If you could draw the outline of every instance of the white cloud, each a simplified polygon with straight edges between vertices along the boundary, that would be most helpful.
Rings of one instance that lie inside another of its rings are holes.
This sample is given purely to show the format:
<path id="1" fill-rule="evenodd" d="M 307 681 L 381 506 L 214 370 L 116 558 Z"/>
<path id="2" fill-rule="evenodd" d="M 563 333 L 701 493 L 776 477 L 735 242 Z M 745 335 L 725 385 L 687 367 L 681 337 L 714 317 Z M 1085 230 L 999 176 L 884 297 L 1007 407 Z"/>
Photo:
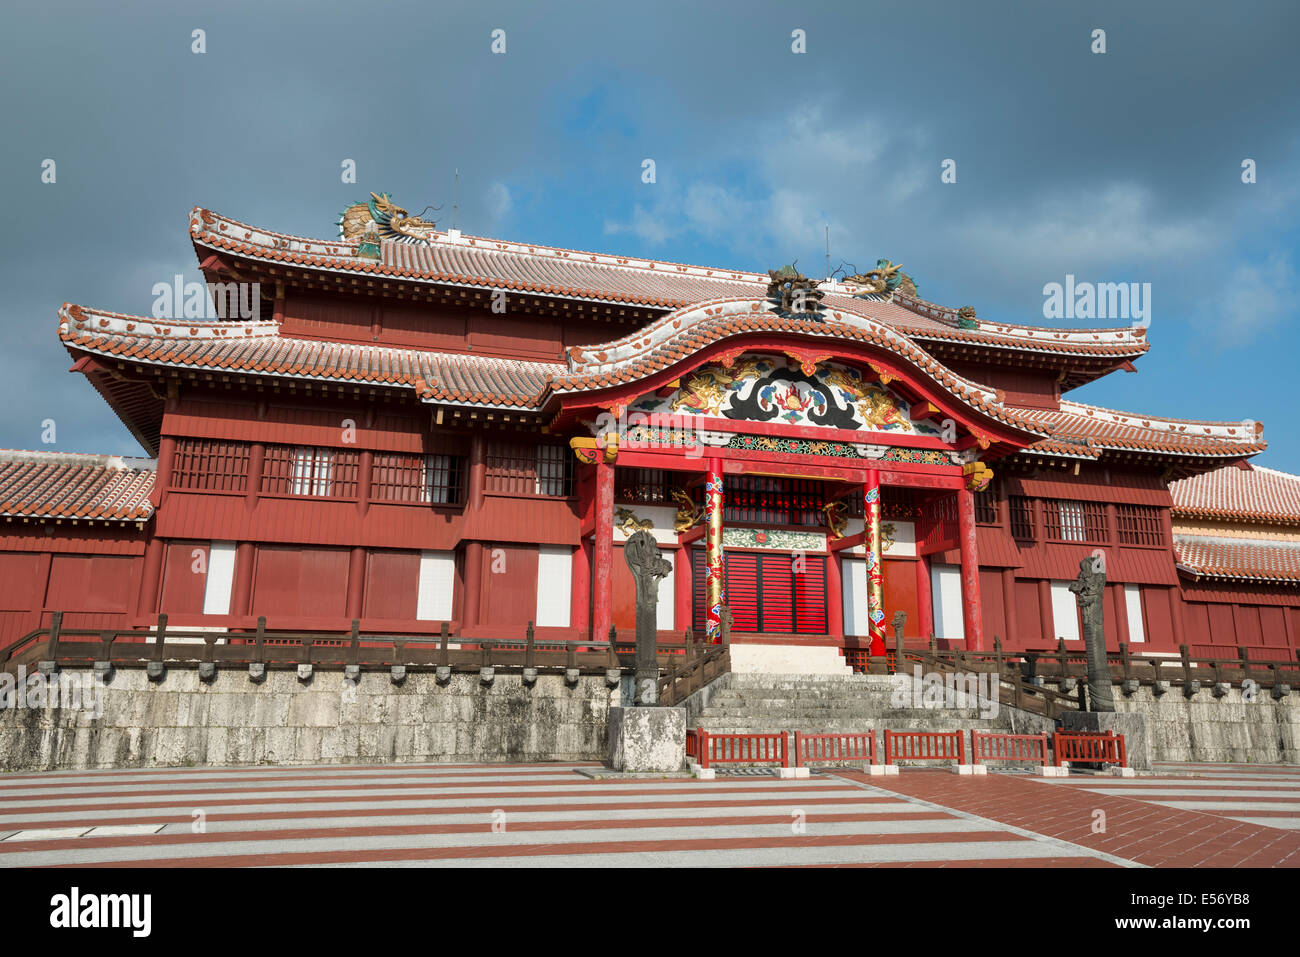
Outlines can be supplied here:
<path id="1" fill-rule="evenodd" d="M 510 213 L 513 205 L 511 193 L 507 186 L 500 182 L 493 182 L 486 188 L 484 200 L 487 211 L 494 223 L 498 223 Z"/>
<path id="2" fill-rule="evenodd" d="M 1300 295 L 1293 266 L 1288 257 L 1275 253 L 1263 264 L 1244 263 L 1237 266 L 1226 285 L 1223 299 L 1215 304 L 1221 338 L 1242 346 L 1296 310 L 1295 303 Z"/>

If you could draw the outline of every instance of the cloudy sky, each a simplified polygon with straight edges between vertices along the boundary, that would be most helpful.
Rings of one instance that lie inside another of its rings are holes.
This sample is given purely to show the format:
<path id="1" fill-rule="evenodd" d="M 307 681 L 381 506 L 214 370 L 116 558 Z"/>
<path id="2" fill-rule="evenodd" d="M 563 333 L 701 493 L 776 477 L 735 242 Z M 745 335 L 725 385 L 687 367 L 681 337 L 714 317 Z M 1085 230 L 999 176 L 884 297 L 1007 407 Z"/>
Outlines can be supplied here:
<path id="1" fill-rule="evenodd" d="M 1263 419 L 1271 448 L 1255 462 L 1300 473 L 1300 432 L 1296 420 L 1300 157 L 1299 5 L 1293 2 L 1121 2 L 569 3 L 310 2 L 116 3 L 7 0 L 0 18 L 0 172 L 6 185 L 0 280 L 0 447 L 42 449 L 42 421 L 55 420 L 58 450 L 139 453 L 136 443 L 71 365 L 56 336 L 56 310 L 63 301 L 147 315 L 154 282 L 199 278 L 185 223 L 194 204 L 282 232 L 330 238 L 340 209 L 376 189 L 450 226 L 453 170 L 460 169 L 459 224 L 467 233 L 756 271 L 795 260 L 806 273 L 823 274 L 827 224 L 833 263 L 901 262 L 925 297 L 950 306 L 973 304 L 982 318 L 1045 325 L 1043 285 L 1074 275 L 1078 281 L 1151 283 L 1150 350 L 1134 374 L 1117 373 L 1070 396 L 1118 409 L 1207 420 Z M 357 184 L 340 181 L 343 161 L 356 161 Z M 55 160 L 56 182 L 42 183 L 44 160 Z M 193 30 L 204 30 L 206 53 L 193 53 Z M 655 161 L 655 183 L 642 182 L 643 160 Z M 504 30 L 505 53 L 492 53 L 493 31 Z M 1245 159 L 1253 160 L 1257 182 L 1242 183 Z M 941 181 L 944 161 L 953 160 L 957 182 Z M 803 31 L 806 53 L 793 52 L 793 31 Z M 1065 319 L 1059 325 L 1126 325 Z"/>

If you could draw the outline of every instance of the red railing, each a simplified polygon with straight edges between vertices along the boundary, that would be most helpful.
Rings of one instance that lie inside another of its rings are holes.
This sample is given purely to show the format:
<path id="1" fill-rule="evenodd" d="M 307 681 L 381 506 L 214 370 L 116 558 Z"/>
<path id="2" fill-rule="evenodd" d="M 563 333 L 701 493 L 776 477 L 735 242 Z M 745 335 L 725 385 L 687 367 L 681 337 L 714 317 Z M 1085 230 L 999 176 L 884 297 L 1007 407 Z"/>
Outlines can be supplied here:
<path id="1" fill-rule="evenodd" d="M 863 762 L 874 765 L 876 761 L 876 739 L 874 731 L 863 733 L 841 733 L 807 734 L 795 731 L 795 767 L 834 762 Z"/>
<path id="2" fill-rule="evenodd" d="M 730 733 L 716 734 L 701 729 L 697 731 L 698 762 L 701 768 L 706 769 L 714 764 L 731 763 L 779 763 L 781 767 L 789 767 L 788 738 L 787 733 Z"/>
<path id="3" fill-rule="evenodd" d="M 884 762 L 887 766 L 895 760 L 955 760 L 960 764 L 966 764 L 964 735 L 962 731 L 947 732 L 899 732 L 886 729 L 884 733 Z"/>
<path id="4" fill-rule="evenodd" d="M 1047 734 L 1007 734 L 972 731 L 972 763 L 978 765 L 981 761 L 1018 762 L 1026 762 L 1046 766 L 1049 761 L 1049 743 Z"/>
<path id="5" fill-rule="evenodd" d="M 685 753 L 687 758 L 693 758 L 698 760 L 699 755 L 698 736 L 700 732 L 696 729 L 687 729 L 686 734 L 686 740 Z"/>
<path id="6" fill-rule="evenodd" d="M 1117 764 L 1122 767 L 1127 767 L 1124 739 L 1122 735 L 1117 735 L 1113 732 L 1058 732 L 1054 733 L 1053 746 L 1056 767 L 1061 766 L 1062 762 L 1091 762 Z"/>

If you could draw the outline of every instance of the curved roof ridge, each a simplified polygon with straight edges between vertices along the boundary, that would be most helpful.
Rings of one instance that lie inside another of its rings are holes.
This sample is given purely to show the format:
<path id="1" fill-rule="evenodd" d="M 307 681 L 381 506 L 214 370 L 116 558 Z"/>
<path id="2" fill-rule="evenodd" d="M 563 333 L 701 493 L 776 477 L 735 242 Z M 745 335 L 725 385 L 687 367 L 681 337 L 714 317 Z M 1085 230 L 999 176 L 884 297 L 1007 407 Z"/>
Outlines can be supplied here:
<path id="1" fill-rule="evenodd" d="M 1248 421 L 1255 437 L 1262 435 L 1262 423 L 1250 419 L 1236 420 L 1203 420 L 1183 419 L 1160 415 L 1155 415 L 1111 409 L 1087 403 L 1078 402 L 1073 400 L 1061 399 L 1060 404 L 1062 411 L 1077 411 L 1081 414 L 1092 415 L 1099 413 L 1131 419 L 1141 420 L 1145 423 L 1157 422 L 1163 424 L 1222 428 L 1230 430 L 1244 430 Z"/>
<path id="2" fill-rule="evenodd" d="M 452 285 L 478 286 L 671 309 L 719 297 L 725 286 L 766 286 L 770 278 L 763 272 L 694 265 L 644 257 L 625 256 L 432 230 L 429 239 L 382 243 L 383 259 L 358 259 L 358 240 L 315 240 L 255 227 L 197 206 L 190 214 L 190 231 L 194 242 L 243 254 L 290 261 L 327 270 L 342 269 Z M 1114 329 L 1066 329 L 1026 326 L 975 319 L 976 328 L 962 329 L 956 326 L 957 310 L 896 293 L 892 300 L 854 295 L 855 288 L 827 278 L 817 286 L 831 298 L 829 305 L 844 306 L 845 302 L 876 302 L 892 324 L 927 327 L 931 335 L 997 347 L 1096 354 L 1137 357 L 1149 348 L 1143 330 L 1126 327 Z M 519 269 L 514 276 L 500 266 L 456 255 L 453 261 L 439 262 L 436 253 L 508 254 L 524 263 L 547 263 L 544 269 Z M 569 272 L 550 268 L 562 261 Z M 749 288 L 734 290 L 747 295 Z"/>

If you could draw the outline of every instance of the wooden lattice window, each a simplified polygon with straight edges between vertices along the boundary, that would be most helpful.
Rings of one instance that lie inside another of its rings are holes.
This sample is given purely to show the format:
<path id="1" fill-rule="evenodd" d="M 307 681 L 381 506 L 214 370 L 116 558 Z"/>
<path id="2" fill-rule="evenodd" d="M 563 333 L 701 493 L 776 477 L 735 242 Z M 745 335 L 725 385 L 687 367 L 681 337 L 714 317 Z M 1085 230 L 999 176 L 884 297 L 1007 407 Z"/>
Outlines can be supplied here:
<path id="1" fill-rule="evenodd" d="M 1071 500 L 1043 500 L 1045 533 L 1048 539 L 1060 541 L 1098 543 L 1108 542 L 1109 537 L 1106 524 L 1105 508 L 1102 503 Z"/>
<path id="2" fill-rule="evenodd" d="M 500 493 L 562 497 L 573 495 L 573 458 L 566 445 L 536 444 L 518 442 L 492 441 L 487 446 L 485 487 L 487 491 Z"/>
<path id="3" fill-rule="evenodd" d="M 238 492 L 246 491 L 250 448 L 247 443 L 194 439 L 179 439 L 176 443 L 171 478 L 171 487 L 178 488 Z"/>
<path id="4" fill-rule="evenodd" d="M 826 501 L 821 483 L 815 481 L 746 476 L 739 478 L 724 490 L 724 521 L 728 523 L 767 525 L 792 525 L 815 526 L 824 524 L 822 507 Z"/>
<path id="5" fill-rule="evenodd" d="M 990 525 L 1000 525 L 997 504 L 997 493 L 992 486 L 982 491 L 974 493 L 974 511 L 977 524 Z"/>
<path id="6" fill-rule="evenodd" d="M 1161 510 L 1157 507 L 1134 505 L 1117 505 L 1117 522 L 1119 540 L 1120 544 L 1155 546 L 1165 545 L 1163 532 Z"/>
<path id="7" fill-rule="evenodd" d="M 615 494 L 615 501 L 620 503 L 635 504 L 671 504 L 671 484 L 669 480 L 669 472 L 659 469 L 629 468 L 620 468 L 616 471 Z"/>
<path id="8" fill-rule="evenodd" d="M 267 446 L 262 479 L 262 492 L 269 494 L 344 499 L 356 498 L 359 468 L 359 452 L 320 447 L 288 446 Z"/>
<path id="9" fill-rule="evenodd" d="M 374 500 L 447 505 L 461 504 L 464 488 L 465 469 L 463 457 L 443 454 L 424 455 L 395 453 L 376 453 L 372 469 L 371 496 Z"/>
<path id="10" fill-rule="evenodd" d="M 1008 504 L 1011 532 L 1014 539 L 1025 541 L 1033 541 L 1035 536 L 1034 527 L 1034 514 L 1033 503 L 1031 499 L 1023 496 L 1011 496 L 1008 500 Z"/>

